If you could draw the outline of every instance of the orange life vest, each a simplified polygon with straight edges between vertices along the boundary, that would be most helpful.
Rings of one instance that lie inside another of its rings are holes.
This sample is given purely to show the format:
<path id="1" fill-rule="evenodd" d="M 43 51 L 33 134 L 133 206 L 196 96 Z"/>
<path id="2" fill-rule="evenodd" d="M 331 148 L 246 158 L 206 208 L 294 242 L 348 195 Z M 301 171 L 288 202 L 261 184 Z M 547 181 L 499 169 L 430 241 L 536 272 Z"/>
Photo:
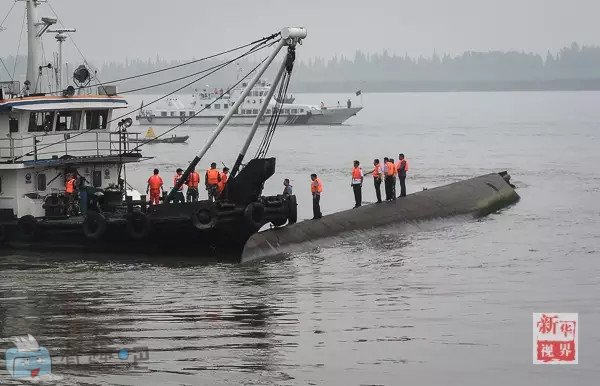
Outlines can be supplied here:
<path id="1" fill-rule="evenodd" d="M 380 178 L 380 164 L 375 164 L 377 165 L 374 165 L 373 173 L 372 174 L 374 178 Z"/>
<path id="2" fill-rule="evenodd" d="M 221 181 L 218 182 L 218 192 L 220 193 L 223 191 L 228 180 L 228 173 L 222 173 L 221 176 Z"/>
<path id="3" fill-rule="evenodd" d="M 187 184 L 189 188 L 198 188 L 200 177 L 198 173 L 194 171 L 189 175 L 188 179 Z"/>
<path id="4" fill-rule="evenodd" d="M 220 172 L 216 169 L 208 169 L 206 173 L 207 179 L 206 183 L 209 185 L 217 185 L 219 181 Z"/>
<path id="5" fill-rule="evenodd" d="M 65 189 L 66 193 L 74 193 L 75 189 L 75 182 L 76 182 L 75 178 L 70 178 L 66 181 L 65 185 Z"/>
<path id="6" fill-rule="evenodd" d="M 405 159 L 397 161 L 395 167 L 399 175 L 401 173 L 403 161 L 404 163 L 404 172 L 407 172 L 408 170 L 408 162 L 405 157 Z"/>
<path id="7" fill-rule="evenodd" d="M 148 183 L 149 185 L 151 190 L 160 190 L 162 185 L 163 185 L 163 181 L 161 177 L 158 175 L 153 175 L 148 179 Z"/>
<path id="8" fill-rule="evenodd" d="M 396 173 L 396 169 L 394 163 L 393 163 L 389 161 L 387 163 L 387 176 L 394 176 Z"/>
<path id="9" fill-rule="evenodd" d="M 318 178 L 316 178 L 311 184 L 311 192 L 314 193 L 321 193 L 323 190 L 323 185 L 320 179 Z"/>
<path id="10" fill-rule="evenodd" d="M 177 184 L 177 183 L 182 176 L 177 174 L 174 176 L 173 183 L 174 188 Z M 182 191 L 183 189 L 183 184 L 179 187 L 178 191 Z"/>
<path id="11" fill-rule="evenodd" d="M 352 171 L 352 179 L 359 180 L 362 178 L 362 171 L 360 167 L 354 167 Z"/>

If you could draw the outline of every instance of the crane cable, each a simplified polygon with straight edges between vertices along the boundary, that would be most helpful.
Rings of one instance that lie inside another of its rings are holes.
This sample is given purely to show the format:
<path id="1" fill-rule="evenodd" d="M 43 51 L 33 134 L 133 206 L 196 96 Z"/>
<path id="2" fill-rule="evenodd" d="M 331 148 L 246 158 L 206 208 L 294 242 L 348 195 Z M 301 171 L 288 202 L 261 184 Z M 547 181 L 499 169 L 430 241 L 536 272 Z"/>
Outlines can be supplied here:
<path id="1" fill-rule="evenodd" d="M 200 113 L 209 108 L 216 102 L 223 98 L 227 94 L 229 93 L 235 88 L 243 81 L 247 78 L 256 70 L 266 61 L 267 57 L 265 57 L 250 71 L 242 78 L 237 81 L 237 82 L 218 97 L 203 108 L 201 110 L 194 112 L 194 114 L 188 117 L 180 123 L 171 128 L 163 133 L 140 144 L 129 152 L 138 151 L 140 147 L 156 140 L 188 122 L 191 119 L 195 117 Z"/>
<path id="2" fill-rule="evenodd" d="M 256 153 L 255 158 L 264 158 L 269 150 L 278 122 L 280 116 L 291 78 L 291 75 L 295 59 L 295 47 L 289 45 L 286 60 L 286 71 L 282 80 L 281 81 L 276 105 L 274 113 L 271 117 L 263 138 L 260 143 Z"/>

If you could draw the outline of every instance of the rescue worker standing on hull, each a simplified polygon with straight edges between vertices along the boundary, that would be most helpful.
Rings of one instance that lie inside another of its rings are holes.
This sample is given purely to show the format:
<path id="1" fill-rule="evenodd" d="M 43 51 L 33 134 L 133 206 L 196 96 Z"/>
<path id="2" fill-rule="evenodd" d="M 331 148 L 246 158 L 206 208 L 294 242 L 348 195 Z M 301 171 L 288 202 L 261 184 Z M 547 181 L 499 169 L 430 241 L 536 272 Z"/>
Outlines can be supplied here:
<path id="1" fill-rule="evenodd" d="M 385 162 L 385 185 L 386 201 L 391 200 L 395 198 L 394 192 L 395 178 L 394 179 L 395 171 L 395 167 L 392 161 L 386 157 L 384 160 Z"/>
<path id="2" fill-rule="evenodd" d="M 374 167 L 372 171 L 365 173 L 368 174 L 372 174 L 374 182 L 374 186 L 377 199 L 377 203 L 381 203 L 382 202 L 381 193 L 381 186 L 383 170 L 380 164 L 380 163 L 379 159 L 375 159 L 373 163 Z"/>
<path id="3" fill-rule="evenodd" d="M 399 157 L 399 159 L 396 164 L 396 167 L 399 181 L 401 190 L 400 197 L 405 197 L 406 195 L 406 187 L 405 182 L 408 169 L 408 162 L 405 158 L 404 154 L 400 152 Z"/>
<path id="4" fill-rule="evenodd" d="M 184 182 L 179 188 L 179 189 L 176 193 L 173 199 L 173 203 L 185 203 L 185 198 L 183 192 L 183 188 Z M 182 177 L 183 173 L 183 170 L 179 167 L 176 171 L 176 175 L 174 176 L 173 183 L 174 188 Z"/>
<path id="5" fill-rule="evenodd" d="M 186 183 L 188 187 L 186 197 L 187 202 L 198 202 L 199 193 L 198 188 L 200 179 L 200 175 L 194 169 L 190 174 Z"/>
<path id="6" fill-rule="evenodd" d="M 159 170 L 154 168 L 153 174 L 148 180 L 147 188 L 146 190 L 146 194 L 149 194 L 150 205 L 158 205 L 160 202 L 161 193 L 165 192 L 164 191 L 163 186 L 163 181 L 159 174 Z"/>
<path id="7" fill-rule="evenodd" d="M 322 215 L 320 207 L 320 196 L 323 190 L 323 185 L 321 181 L 316 174 L 311 174 L 311 191 L 313 199 L 313 219 L 321 219 Z"/>
<path id="8" fill-rule="evenodd" d="M 210 166 L 205 175 L 205 184 L 208 195 L 209 200 L 213 201 L 217 198 L 218 194 L 218 185 L 221 180 L 221 176 L 218 170 L 215 161 Z"/>
<path id="9" fill-rule="evenodd" d="M 355 204 L 354 208 L 359 208 L 362 204 L 362 186 L 364 175 L 362 170 L 359 165 L 360 165 L 359 161 L 355 160 L 354 162 L 354 166 L 352 170 L 352 175 L 351 186 L 353 190 L 355 200 Z"/>

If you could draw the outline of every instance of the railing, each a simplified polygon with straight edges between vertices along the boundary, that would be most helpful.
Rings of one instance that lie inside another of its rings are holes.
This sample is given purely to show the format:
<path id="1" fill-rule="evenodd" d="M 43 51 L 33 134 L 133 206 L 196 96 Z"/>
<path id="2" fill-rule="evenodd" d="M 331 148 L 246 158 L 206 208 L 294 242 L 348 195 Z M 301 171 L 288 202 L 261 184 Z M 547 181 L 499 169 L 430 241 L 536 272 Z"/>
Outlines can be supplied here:
<path id="1" fill-rule="evenodd" d="M 0 138 L 0 162 L 16 162 L 44 160 L 56 158 L 67 155 L 76 156 L 88 156 L 117 155 L 127 152 L 138 144 L 140 140 L 140 133 L 126 133 L 102 131 L 82 132 L 74 131 L 36 135 L 32 135 L 4 138 Z"/>

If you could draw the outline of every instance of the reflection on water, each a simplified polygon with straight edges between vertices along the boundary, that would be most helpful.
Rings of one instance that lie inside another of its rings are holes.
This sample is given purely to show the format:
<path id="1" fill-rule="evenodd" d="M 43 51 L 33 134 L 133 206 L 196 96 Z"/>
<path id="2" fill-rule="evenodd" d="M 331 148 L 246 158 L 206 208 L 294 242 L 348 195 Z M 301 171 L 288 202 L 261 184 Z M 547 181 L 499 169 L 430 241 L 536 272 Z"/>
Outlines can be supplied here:
<path id="1" fill-rule="evenodd" d="M 346 172 L 352 160 L 397 153 L 396 145 L 372 140 L 374 129 L 384 138 L 400 138 L 412 161 L 411 192 L 498 169 L 509 169 L 523 199 L 516 205 L 481 220 L 439 221 L 353 233 L 318 249 L 305 251 L 279 260 L 247 266 L 232 263 L 202 262 L 171 256 L 156 260 L 142 257 L 92 256 L 34 254 L 25 256 L 4 252 L 0 257 L 0 339 L 31 333 L 54 357 L 55 384 L 133 384 L 137 385 L 222 384 L 466 384 L 560 384 L 575 380 L 594 385 L 600 365 L 593 350 L 600 342 L 600 335 L 591 326 L 600 323 L 597 295 L 600 284 L 600 209 L 598 205 L 598 108 L 599 93 L 464 94 L 364 95 L 367 108 L 351 126 L 331 128 L 285 127 L 276 137 L 272 152 L 282 155 L 274 181 L 267 184 L 268 193 L 279 191 L 282 177 L 291 177 L 301 204 L 301 217 L 310 216 L 310 199 L 305 176 L 316 169 L 326 182 L 322 206 L 328 212 L 346 208 L 353 203 Z M 583 324 L 579 366 L 531 366 L 531 314 L 542 311 L 579 312 Z M 135 165 L 142 178 L 154 165 L 179 166 L 190 156 L 157 144 L 157 157 L 151 164 Z M 138 366 L 116 357 L 121 348 L 148 348 L 148 359 Z M 17 384 L 0 368 L 0 384 Z M 289 146 L 300 136 L 307 142 L 297 151 Z M 364 184 L 365 200 L 374 200 L 371 184 Z M 191 148 L 203 142 L 202 135 L 193 133 Z M 349 154 L 353 137 L 364 145 Z M 12 343 L 0 341 L 0 358 Z M 383 110 L 393 105 L 399 112 L 392 117 Z M 219 147 L 209 158 L 219 160 Z M 90 357 L 103 359 L 90 363 Z"/>

